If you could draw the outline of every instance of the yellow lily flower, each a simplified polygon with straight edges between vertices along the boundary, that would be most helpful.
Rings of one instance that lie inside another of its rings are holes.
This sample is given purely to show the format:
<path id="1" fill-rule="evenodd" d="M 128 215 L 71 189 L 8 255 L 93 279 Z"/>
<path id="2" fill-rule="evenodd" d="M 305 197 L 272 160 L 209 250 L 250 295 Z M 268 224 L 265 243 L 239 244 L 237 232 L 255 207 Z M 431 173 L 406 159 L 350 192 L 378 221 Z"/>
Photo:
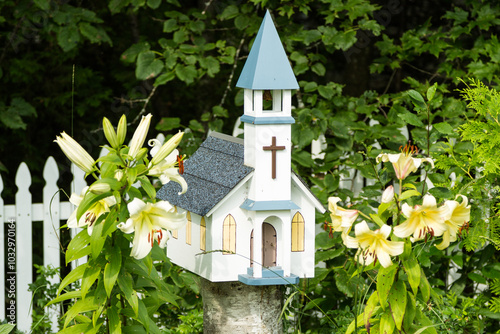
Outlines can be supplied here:
<path id="1" fill-rule="evenodd" d="M 94 204 L 82 215 L 78 221 L 76 220 L 77 209 L 72 213 L 68 219 L 67 223 L 68 227 L 73 228 L 82 228 L 87 226 L 88 235 L 92 234 L 94 224 L 101 215 L 105 213 L 110 211 L 110 207 L 116 204 L 116 199 L 112 196 L 110 196 L 100 200 Z M 79 195 L 73 193 L 70 197 L 69 201 L 74 205 L 79 206 L 88 190 L 89 190 L 89 187 L 85 187 Z"/>
<path id="2" fill-rule="evenodd" d="M 401 180 L 405 179 L 408 175 L 418 169 L 420 165 L 424 162 L 428 162 L 434 167 L 433 159 L 429 158 L 413 158 L 412 155 L 418 152 L 417 147 L 407 145 L 402 149 L 402 153 L 396 154 L 391 154 L 383 153 L 378 155 L 376 159 L 377 164 L 379 161 L 386 162 L 388 161 L 392 163 L 397 178 Z"/>
<path id="3" fill-rule="evenodd" d="M 331 221 L 331 226 L 334 231 L 338 232 L 342 232 L 342 238 L 349 233 L 352 227 L 352 225 L 357 218 L 359 214 L 358 210 L 353 210 L 345 209 L 336 205 L 341 199 L 338 197 L 329 197 L 328 202 L 328 208 L 330 212 Z"/>
<path id="4" fill-rule="evenodd" d="M 152 115 L 148 113 L 148 115 L 142 117 L 139 125 L 134 133 L 130 143 L 128 154 L 134 159 L 136 158 L 139 152 L 143 145 L 148 132 Z"/>
<path id="5" fill-rule="evenodd" d="M 462 195 L 456 195 L 462 197 L 462 202 L 460 203 L 454 200 L 449 201 L 445 201 L 444 205 L 447 206 L 450 214 L 449 218 L 444 221 L 445 227 L 446 229 L 443 234 L 443 238 L 441 243 L 435 247 L 442 250 L 448 247 L 450 243 L 457 240 L 457 232 L 464 224 L 470 220 L 470 205 L 468 205 L 468 200 L 466 196 Z"/>
<path id="6" fill-rule="evenodd" d="M 431 195 L 425 195 L 423 199 L 422 205 L 417 205 L 413 208 L 406 203 L 403 204 L 402 211 L 407 220 L 400 225 L 394 227 L 394 234 L 401 238 L 405 238 L 413 234 L 412 242 L 428 238 L 428 233 L 431 237 L 440 236 L 446 231 L 445 221 L 449 215 L 449 207 L 445 205 L 438 208 L 436 203 L 436 199 Z"/>
<path id="7" fill-rule="evenodd" d="M 366 222 L 363 221 L 355 225 L 355 238 L 348 236 L 343 240 L 345 245 L 350 248 L 356 248 L 360 249 L 357 253 L 356 258 L 362 265 L 369 265 L 378 260 L 384 268 L 388 267 L 392 265 L 391 256 L 396 256 L 402 254 L 404 250 L 404 242 L 387 240 L 391 232 L 391 227 L 384 224 L 380 229 L 373 231 L 370 230 Z"/>
<path id="8" fill-rule="evenodd" d="M 381 201 L 381 203 L 389 203 L 394 200 L 394 187 L 391 185 L 387 187 L 382 194 Z"/>
<path id="9" fill-rule="evenodd" d="M 185 211 L 179 212 L 168 201 L 160 201 L 156 203 L 147 203 L 135 197 L 127 206 L 131 217 L 125 222 L 120 223 L 117 227 L 125 233 L 130 233 L 135 232 L 131 254 L 135 259 L 141 259 L 147 256 L 153 247 L 155 239 L 161 248 L 164 248 L 168 239 L 167 230 L 176 230 L 182 227 L 187 221 Z"/>
<path id="10" fill-rule="evenodd" d="M 56 136 L 56 140 L 54 140 L 60 147 L 63 152 L 68 158 L 71 161 L 78 167 L 86 173 L 89 174 L 95 170 L 95 166 L 94 168 L 95 161 L 85 149 L 77 142 L 70 136 L 63 132 L 62 131 L 61 136 Z"/>

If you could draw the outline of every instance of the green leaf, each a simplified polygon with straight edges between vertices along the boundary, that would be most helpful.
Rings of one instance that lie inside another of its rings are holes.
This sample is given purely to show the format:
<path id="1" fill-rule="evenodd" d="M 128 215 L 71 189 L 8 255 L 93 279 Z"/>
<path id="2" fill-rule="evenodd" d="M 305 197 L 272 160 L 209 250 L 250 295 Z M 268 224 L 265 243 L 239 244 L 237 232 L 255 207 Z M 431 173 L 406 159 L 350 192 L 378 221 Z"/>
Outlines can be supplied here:
<path id="1" fill-rule="evenodd" d="M 169 71 L 169 72 L 161 74 L 161 75 L 157 77 L 154 83 L 154 86 L 158 86 L 163 85 L 172 80 L 175 79 L 175 74 L 173 71 Z"/>
<path id="2" fill-rule="evenodd" d="M 90 253 L 90 247 L 86 247 L 90 244 L 90 237 L 88 234 L 87 229 L 84 229 L 78 233 L 70 242 L 67 249 L 66 254 L 66 263 L 68 263 Z M 87 254 L 83 254 L 82 250 L 87 250 L 88 252 Z"/>
<path id="3" fill-rule="evenodd" d="M 112 192 L 108 192 L 100 194 L 95 194 L 89 191 L 88 190 L 79 206 L 78 204 L 76 216 L 77 222 L 81 218 L 83 214 L 87 212 L 94 204 L 101 200 L 105 198 L 113 195 L 113 193 Z"/>
<path id="4" fill-rule="evenodd" d="M 469 273 L 468 276 L 468 278 L 476 282 L 481 284 L 485 284 L 487 283 L 486 279 L 482 276 L 476 273 Z"/>
<path id="5" fill-rule="evenodd" d="M 68 327 L 67 326 L 78 314 L 95 310 L 99 306 L 94 303 L 94 298 L 92 297 L 87 297 L 87 298 L 80 300 L 78 300 L 75 304 L 71 306 L 64 316 L 65 318 L 64 324 L 64 328 Z"/>
<path id="6" fill-rule="evenodd" d="M 416 190 L 407 190 L 402 193 L 399 199 L 401 201 L 402 201 L 411 197 L 418 196 L 422 195 Z"/>
<path id="7" fill-rule="evenodd" d="M 122 270 L 118 276 L 117 280 L 119 287 L 123 293 L 124 296 L 130 305 L 136 317 L 138 316 L 139 306 L 137 292 L 133 288 L 133 281 L 132 277 L 129 273 Z"/>
<path id="8" fill-rule="evenodd" d="M 59 28 L 57 32 L 57 38 L 58 44 L 64 52 L 68 52 L 77 46 L 80 40 L 80 34 L 78 28 L 74 25 L 70 25 L 68 26 L 64 26 Z"/>
<path id="9" fill-rule="evenodd" d="M 221 106 L 214 106 L 212 109 L 214 116 L 226 118 L 229 117 L 228 112 L 226 109 Z"/>
<path id="10" fill-rule="evenodd" d="M 15 327 L 15 325 L 9 324 L 2 324 L 4 325 L 0 325 L 0 334 L 9 334 Z"/>
<path id="11" fill-rule="evenodd" d="M 121 329 L 122 325 L 119 315 L 118 309 L 115 307 L 110 307 L 106 309 L 106 314 L 109 321 L 109 333 L 112 334 L 120 334 L 122 333 Z"/>
<path id="12" fill-rule="evenodd" d="M 335 258 L 343 254 L 344 250 L 343 248 L 339 248 L 337 249 L 332 249 L 324 251 L 317 251 L 315 254 L 315 262 L 317 263 Z"/>
<path id="13" fill-rule="evenodd" d="M 440 122 L 442 123 L 437 123 L 432 125 L 435 129 L 441 133 L 446 134 L 454 134 L 453 127 L 449 124 L 445 122 Z"/>
<path id="14" fill-rule="evenodd" d="M 364 314 L 366 315 L 365 320 L 365 327 L 368 327 L 369 321 L 372 317 L 374 313 L 378 308 L 377 307 L 379 304 L 378 292 L 374 291 L 368 300 L 365 307 Z"/>
<path id="15" fill-rule="evenodd" d="M 164 67 L 164 63 L 160 59 L 156 59 L 155 53 L 152 51 L 146 51 L 140 53 L 137 58 L 135 75 L 138 80 L 144 80 L 152 78 L 158 75 L 162 71 Z"/>
<path id="16" fill-rule="evenodd" d="M 377 276 L 377 290 L 380 303 L 383 310 L 387 305 L 388 296 L 394 281 L 395 276 L 398 268 L 396 264 L 394 264 L 391 266 L 386 268 L 382 267 L 380 269 Z"/>
<path id="17" fill-rule="evenodd" d="M 196 68 L 192 65 L 185 66 L 181 64 L 177 64 L 175 68 L 175 73 L 178 78 L 182 81 L 189 85 L 190 84 L 194 82 L 194 80 L 197 76 L 197 72 Z"/>
<path id="18" fill-rule="evenodd" d="M 205 131 L 205 130 L 202 124 L 196 120 L 195 119 L 191 119 L 189 123 L 189 128 L 194 131 L 204 133 Z"/>
<path id="19" fill-rule="evenodd" d="M 379 328 L 379 332 L 381 333 L 385 333 L 389 334 L 394 332 L 395 325 L 394 320 L 392 314 L 390 310 L 386 310 L 382 315 L 380 319 Z"/>
<path id="20" fill-rule="evenodd" d="M 34 2 L 36 6 L 44 11 L 49 11 L 50 7 L 50 0 L 35 0 L 32 2 Z"/>
<path id="21" fill-rule="evenodd" d="M 109 262 L 106 264 L 104 272 L 104 286 L 108 297 L 111 297 L 111 293 L 114 286 L 118 277 L 121 267 L 122 259 L 121 255 L 121 251 L 119 247 L 115 247 L 109 257 Z"/>
<path id="22" fill-rule="evenodd" d="M 417 108 L 421 110 L 425 110 L 426 108 L 426 104 L 424 99 L 420 93 L 414 90 L 409 90 L 408 93 L 412 101 Z"/>
<path id="23" fill-rule="evenodd" d="M 99 27 L 99 28 L 92 26 L 90 23 L 86 22 L 81 22 L 79 25 L 79 30 L 81 34 L 82 35 L 88 39 L 91 43 L 97 43 L 106 42 L 112 45 L 111 40 L 107 34 L 103 29 Z"/>
<path id="24" fill-rule="evenodd" d="M 407 300 L 407 295 L 406 286 L 404 282 L 398 279 L 393 285 L 389 293 L 388 299 L 390 306 L 390 310 L 395 323 L 397 329 L 401 330 L 403 318 L 405 313 L 406 306 Z"/>
<path id="25" fill-rule="evenodd" d="M 431 287 L 422 269 L 421 271 L 420 284 L 419 286 L 423 301 L 425 304 L 429 300 L 431 292 Z"/>
<path id="26" fill-rule="evenodd" d="M 144 175 L 137 178 L 140 182 L 142 187 L 149 197 L 149 198 L 154 199 L 156 198 L 156 190 L 152 184 L 151 183 L 150 179 Z"/>
<path id="27" fill-rule="evenodd" d="M 441 187 L 435 187 L 430 189 L 429 188 L 429 193 L 433 195 L 434 197 L 443 199 L 448 198 L 452 198 L 453 196 L 453 194 L 451 190 L 447 188 Z"/>
<path id="28" fill-rule="evenodd" d="M 403 320 L 403 332 L 408 332 L 412 325 L 416 314 L 416 301 L 415 296 L 408 291 L 407 296 L 407 301 L 404 319 Z"/>
<path id="29" fill-rule="evenodd" d="M 418 291 L 418 288 L 420 284 L 421 269 L 417 260 L 413 255 L 411 255 L 405 260 L 403 260 L 403 265 L 408 277 L 408 280 L 412 289 L 414 294 L 416 295 Z"/>
<path id="30" fill-rule="evenodd" d="M 374 213 L 370 214 L 370 216 L 375 223 L 380 227 L 382 227 L 385 223 L 380 217 L 378 214 L 372 214 Z"/>
<path id="31" fill-rule="evenodd" d="M 173 129 L 176 129 L 181 127 L 181 119 L 177 117 L 162 117 L 160 121 L 156 126 L 155 129 L 159 131 L 165 132 L 169 131 Z"/>
<path id="32" fill-rule="evenodd" d="M 160 5 L 162 0 L 147 0 L 147 4 L 150 8 L 155 9 L 157 9 Z"/>
<path id="33" fill-rule="evenodd" d="M 430 102 L 434 97 L 437 87 L 437 83 L 435 83 L 430 87 L 429 87 L 426 94 L 427 96 L 427 100 Z"/>
<path id="34" fill-rule="evenodd" d="M 419 119 L 417 115 L 410 113 L 402 113 L 398 114 L 399 119 L 400 117 L 405 123 L 418 127 L 424 127 L 424 126 L 423 122 Z"/>
<path id="35" fill-rule="evenodd" d="M 103 221 L 103 219 L 99 219 L 94 225 L 94 227 L 92 230 L 92 234 L 90 240 L 91 253 L 93 258 L 96 259 L 99 255 L 101 252 L 105 242 L 106 238 L 106 236 L 102 236 L 102 231 L 104 226 Z"/>
<path id="36" fill-rule="evenodd" d="M 150 50 L 150 44 L 147 42 L 139 42 L 141 43 L 134 44 L 127 49 L 127 50 L 123 52 L 120 58 L 123 61 L 127 63 L 133 63 L 136 61 L 137 57 L 139 54 Z"/>
<path id="37" fill-rule="evenodd" d="M 46 305 L 46 307 L 51 305 L 53 304 L 57 304 L 61 302 L 66 300 L 73 299 L 81 298 L 81 292 L 80 290 L 76 290 L 74 291 L 70 291 L 58 296 L 58 297 L 51 299 Z"/>
<path id="38" fill-rule="evenodd" d="M 85 299 L 85 297 L 88 291 L 97 279 L 99 275 L 101 272 L 101 268 L 97 265 L 94 262 L 93 264 L 89 264 L 85 269 L 82 279 L 81 287 L 81 291 L 82 299 Z"/>

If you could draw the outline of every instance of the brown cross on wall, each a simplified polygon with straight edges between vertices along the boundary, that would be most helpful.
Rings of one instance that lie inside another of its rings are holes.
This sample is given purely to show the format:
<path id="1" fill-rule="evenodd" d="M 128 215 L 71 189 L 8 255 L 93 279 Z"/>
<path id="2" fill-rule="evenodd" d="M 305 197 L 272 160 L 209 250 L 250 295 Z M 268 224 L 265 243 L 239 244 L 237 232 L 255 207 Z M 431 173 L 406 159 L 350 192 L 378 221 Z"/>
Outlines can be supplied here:
<path id="1" fill-rule="evenodd" d="M 265 146 L 264 145 L 263 150 L 272 152 L 272 178 L 275 179 L 276 177 L 276 152 L 279 150 L 285 150 L 285 146 L 276 146 L 276 137 L 273 136 L 272 139 L 272 144 L 269 146 Z"/>

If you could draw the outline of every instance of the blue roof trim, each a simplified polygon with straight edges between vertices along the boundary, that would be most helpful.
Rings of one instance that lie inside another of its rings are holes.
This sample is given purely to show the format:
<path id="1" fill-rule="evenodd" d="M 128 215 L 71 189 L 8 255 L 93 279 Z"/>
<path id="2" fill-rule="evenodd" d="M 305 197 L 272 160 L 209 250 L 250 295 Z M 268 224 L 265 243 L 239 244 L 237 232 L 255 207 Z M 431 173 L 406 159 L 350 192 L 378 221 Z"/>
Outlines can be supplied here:
<path id="1" fill-rule="evenodd" d="M 299 284 L 299 278 L 297 275 L 291 274 L 285 278 L 283 270 L 279 267 L 273 267 L 269 268 L 262 268 L 262 278 L 257 278 L 253 277 L 253 268 L 247 268 L 247 274 L 242 274 L 238 275 L 238 280 L 243 283 L 249 285 L 257 286 L 272 285 L 280 285 Z"/>
<path id="2" fill-rule="evenodd" d="M 254 201 L 247 198 L 239 208 L 244 209 L 250 211 L 259 211 L 282 210 L 297 210 L 301 208 L 293 202 L 288 200 L 270 201 Z"/>
<path id="3" fill-rule="evenodd" d="M 293 124 L 295 123 L 295 119 L 293 117 L 289 116 L 285 116 L 279 117 L 281 116 L 262 117 L 258 117 L 246 115 L 244 115 L 240 117 L 240 121 L 244 123 L 258 124 Z"/>
<path id="4" fill-rule="evenodd" d="M 292 69 L 269 11 L 267 11 L 256 37 L 236 86 L 241 88 L 256 89 L 300 89 Z"/>

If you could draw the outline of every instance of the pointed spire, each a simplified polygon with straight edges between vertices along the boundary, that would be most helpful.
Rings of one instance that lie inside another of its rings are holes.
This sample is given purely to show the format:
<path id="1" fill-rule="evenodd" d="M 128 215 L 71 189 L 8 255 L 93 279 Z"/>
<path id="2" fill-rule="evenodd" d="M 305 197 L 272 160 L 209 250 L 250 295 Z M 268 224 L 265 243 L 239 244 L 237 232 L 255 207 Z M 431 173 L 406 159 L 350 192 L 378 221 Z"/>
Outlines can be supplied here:
<path id="1" fill-rule="evenodd" d="M 278 89 L 299 89 L 298 84 L 288 59 L 269 11 L 267 11 L 245 64 L 236 86 L 241 88 L 245 88 L 257 90 Z"/>

